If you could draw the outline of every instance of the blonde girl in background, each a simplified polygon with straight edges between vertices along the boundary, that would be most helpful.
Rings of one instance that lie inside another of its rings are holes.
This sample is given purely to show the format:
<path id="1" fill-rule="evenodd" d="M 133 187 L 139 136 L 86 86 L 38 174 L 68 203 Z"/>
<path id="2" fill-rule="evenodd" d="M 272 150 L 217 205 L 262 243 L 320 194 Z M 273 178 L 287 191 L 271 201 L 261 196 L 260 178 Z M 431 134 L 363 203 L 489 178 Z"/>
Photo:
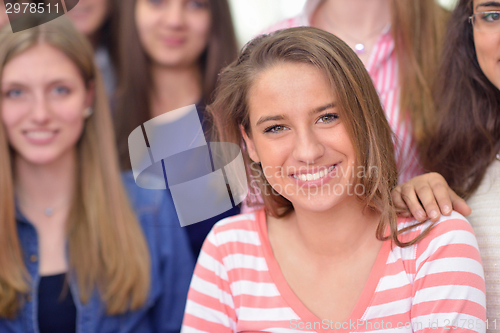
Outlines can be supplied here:
<path id="1" fill-rule="evenodd" d="M 0 32 L 0 116 L 0 270 L 0 331 L 25 333 L 36 332 L 175 332 L 179 330 L 188 285 L 192 272 L 192 258 L 189 254 L 187 240 L 178 222 L 169 193 L 144 190 L 136 186 L 130 173 L 121 174 L 119 170 L 111 119 L 103 84 L 93 58 L 92 47 L 67 19 L 63 17 L 15 34 L 6 26 Z"/>

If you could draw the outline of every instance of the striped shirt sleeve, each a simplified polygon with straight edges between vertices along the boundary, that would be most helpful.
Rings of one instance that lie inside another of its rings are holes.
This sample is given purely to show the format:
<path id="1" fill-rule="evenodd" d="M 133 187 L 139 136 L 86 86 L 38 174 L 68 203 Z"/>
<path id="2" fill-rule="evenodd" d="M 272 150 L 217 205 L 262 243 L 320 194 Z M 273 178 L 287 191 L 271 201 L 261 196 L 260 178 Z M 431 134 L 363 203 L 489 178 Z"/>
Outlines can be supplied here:
<path id="1" fill-rule="evenodd" d="M 480 255 L 476 239 L 471 226 L 466 220 L 457 213 L 453 213 L 450 217 L 443 217 L 432 229 L 429 234 L 416 245 L 415 274 L 413 286 L 413 303 L 411 313 L 411 320 L 415 332 L 449 332 L 450 330 L 462 332 L 485 332 L 486 307 L 484 276 Z"/>
<path id="2" fill-rule="evenodd" d="M 205 241 L 197 263 L 191 283 L 181 333 L 218 332 L 222 333 L 231 332 L 235 332 L 237 317 L 228 279 L 228 275 L 222 259 L 223 257 L 220 251 L 214 229 L 213 228 Z"/>

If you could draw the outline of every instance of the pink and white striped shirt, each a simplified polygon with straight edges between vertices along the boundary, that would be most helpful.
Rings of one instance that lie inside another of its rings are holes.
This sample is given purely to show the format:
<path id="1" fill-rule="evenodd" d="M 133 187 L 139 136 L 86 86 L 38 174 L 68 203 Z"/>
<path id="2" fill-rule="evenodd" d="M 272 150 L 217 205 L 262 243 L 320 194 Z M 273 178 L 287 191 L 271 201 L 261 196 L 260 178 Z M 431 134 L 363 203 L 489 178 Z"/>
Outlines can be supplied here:
<path id="1" fill-rule="evenodd" d="M 372 79 L 375 87 L 378 93 L 388 121 L 391 128 L 395 134 L 395 144 L 396 158 L 399 174 L 399 183 L 403 183 L 423 173 L 424 171 L 419 161 L 416 144 L 414 140 L 410 120 L 400 121 L 400 92 L 398 66 L 394 41 L 390 29 L 387 28 L 382 32 L 372 50 L 366 68 Z M 303 13 L 296 17 L 290 18 L 278 23 L 267 29 L 263 33 L 300 26 L 310 26 L 310 19 L 314 12 L 321 2 L 321 0 L 308 0 L 305 6 Z"/>
<path id="2" fill-rule="evenodd" d="M 384 242 L 361 295 L 349 318 L 341 323 L 318 318 L 305 307 L 289 287 L 274 256 L 268 239 L 266 216 L 263 209 L 249 214 L 230 217 L 216 224 L 204 243 L 190 286 L 183 325 L 181 333 L 277 332 L 327 332 L 336 328 L 343 332 L 447 332 L 455 326 L 458 332 L 486 332 L 485 290 L 483 270 L 475 236 L 469 223 L 457 213 L 442 217 L 426 237 L 413 246 L 402 248 L 395 246 L 391 247 L 390 241 Z M 406 241 L 414 238 L 429 226 L 429 222 L 403 235 L 401 240 Z M 399 219 L 398 225 L 401 229 L 416 222 L 409 219 Z"/>

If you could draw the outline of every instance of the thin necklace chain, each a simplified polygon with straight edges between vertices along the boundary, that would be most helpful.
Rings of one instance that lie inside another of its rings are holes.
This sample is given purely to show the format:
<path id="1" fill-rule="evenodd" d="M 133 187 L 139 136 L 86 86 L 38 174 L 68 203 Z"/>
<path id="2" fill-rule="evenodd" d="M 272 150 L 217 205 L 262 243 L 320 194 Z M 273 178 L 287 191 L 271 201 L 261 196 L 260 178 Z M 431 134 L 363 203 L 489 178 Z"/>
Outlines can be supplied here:
<path id="1" fill-rule="evenodd" d="M 354 49 L 357 54 L 361 54 L 365 52 L 366 51 L 365 44 L 370 41 L 375 37 L 379 35 L 390 26 L 390 23 L 385 24 L 382 28 L 383 29 L 378 30 L 374 33 L 371 34 L 365 38 L 364 39 L 365 41 L 363 42 L 358 39 L 353 37 L 352 35 L 348 33 L 343 29 L 341 29 L 338 25 L 334 24 L 328 15 L 325 15 L 327 21 L 330 26 L 342 33 L 351 40 L 356 43 L 355 45 L 355 49 Z"/>
<path id="2" fill-rule="evenodd" d="M 31 203 L 27 202 L 24 198 L 21 198 L 18 194 L 18 199 L 21 206 L 28 207 L 32 207 L 36 210 L 39 211 L 43 211 L 44 215 L 48 217 L 52 216 L 53 215 L 55 211 L 68 206 L 69 202 L 70 201 L 66 200 L 55 205 L 46 206 L 44 207 Z"/>

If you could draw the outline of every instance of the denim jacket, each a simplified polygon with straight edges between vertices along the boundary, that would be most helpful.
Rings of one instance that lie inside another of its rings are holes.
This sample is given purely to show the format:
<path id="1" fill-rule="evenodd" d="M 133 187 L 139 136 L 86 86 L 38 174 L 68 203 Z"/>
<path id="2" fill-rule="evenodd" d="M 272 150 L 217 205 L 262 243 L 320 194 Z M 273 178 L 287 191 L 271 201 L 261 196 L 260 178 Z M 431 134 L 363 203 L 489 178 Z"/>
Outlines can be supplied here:
<path id="1" fill-rule="evenodd" d="M 124 173 L 123 179 L 132 205 L 137 215 L 149 247 L 151 262 L 151 284 L 150 293 L 144 306 L 138 310 L 111 316 L 106 314 L 105 304 L 101 300 L 96 290 L 87 304 L 80 302 L 78 286 L 74 278 L 68 282 L 77 310 L 76 333 L 138 333 L 161 332 L 180 332 L 187 294 L 194 267 L 194 263 L 185 231 L 180 226 L 170 193 L 164 190 L 148 190 L 140 188 L 136 185 L 131 173 Z M 18 211 L 16 216 L 18 233 L 23 253 L 24 262 L 31 277 L 31 291 L 24 299 L 23 305 L 17 317 L 13 320 L 0 319 L 0 333 L 38 333 L 37 305 L 38 285 L 40 279 L 38 265 L 39 254 L 37 233 L 33 225 Z"/>

